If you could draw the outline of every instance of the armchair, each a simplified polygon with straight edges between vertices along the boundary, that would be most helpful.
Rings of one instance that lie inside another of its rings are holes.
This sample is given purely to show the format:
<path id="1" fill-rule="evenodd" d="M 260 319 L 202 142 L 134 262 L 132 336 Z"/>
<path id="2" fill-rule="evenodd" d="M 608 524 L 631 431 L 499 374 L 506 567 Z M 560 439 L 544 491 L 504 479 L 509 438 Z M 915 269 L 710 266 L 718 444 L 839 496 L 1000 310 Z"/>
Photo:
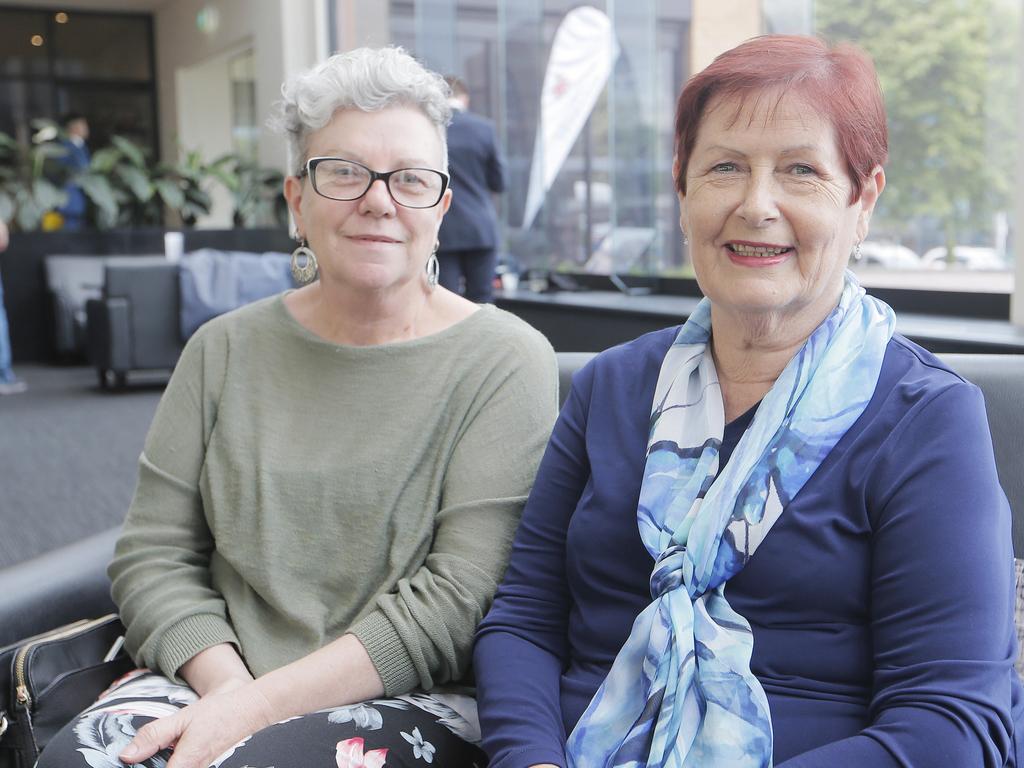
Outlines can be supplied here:
<path id="1" fill-rule="evenodd" d="M 123 386 L 128 372 L 138 370 L 172 370 L 188 337 L 204 322 L 215 316 L 293 286 L 287 254 L 274 252 L 256 253 L 202 249 L 188 254 L 178 263 L 171 263 L 162 258 L 108 259 L 105 265 L 102 297 L 86 303 L 89 360 L 96 368 L 101 386 Z"/>
<path id="2" fill-rule="evenodd" d="M 48 296 L 49 324 L 52 331 L 52 350 L 58 359 L 74 359 L 83 357 L 87 350 L 87 302 L 102 299 L 104 288 L 105 269 L 111 265 L 140 265 L 165 262 L 162 256 L 55 255 L 46 255 L 44 263 Z"/>
<path id="3" fill-rule="evenodd" d="M 179 328 L 179 266 L 160 258 L 109 260 L 104 271 L 103 297 L 86 302 L 88 354 L 90 360 L 97 370 L 100 386 L 105 387 L 112 383 L 119 387 L 124 386 L 128 371 L 154 369 L 173 369 L 183 346 Z"/>

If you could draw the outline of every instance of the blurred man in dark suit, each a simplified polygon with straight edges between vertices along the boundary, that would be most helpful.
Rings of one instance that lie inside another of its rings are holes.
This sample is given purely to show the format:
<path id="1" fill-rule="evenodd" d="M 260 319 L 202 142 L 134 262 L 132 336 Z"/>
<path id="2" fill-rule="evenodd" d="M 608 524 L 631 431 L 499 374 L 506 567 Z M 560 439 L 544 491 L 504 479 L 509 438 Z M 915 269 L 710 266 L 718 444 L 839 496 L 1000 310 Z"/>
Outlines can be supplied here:
<path id="1" fill-rule="evenodd" d="M 490 120 L 468 112 L 469 96 L 465 84 L 457 78 L 447 77 L 452 93 L 453 120 L 448 130 L 449 171 L 453 193 L 451 206 L 445 215 L 439 233 L 440 249 L 437 255 L 440 263 L 440 284 L 474 302 L 490 302 L 496 265 L 498 238 L 497 216 L 491 196 L 505 189 L 504 164 L 498 151 L 495 128 Z"/>
<path id="2" fill-rule="evenodd" d="M 67 138 L 61 142 L 66 151 L 60 161 L 71 172 L 87 169 L 90 162 L 90 153 L 86 142 L 89 136 L 89 124 L 82 114 L 68 114 L 61 122 Z M 68 201 L 58 210 L 64 220 L 63 228 L 69 230 L 78 230 L 84 228 L 87 209 L 87 201 L 84 193 L 80 187 L 72 182 L 68 182 L 65 186 Z"/>

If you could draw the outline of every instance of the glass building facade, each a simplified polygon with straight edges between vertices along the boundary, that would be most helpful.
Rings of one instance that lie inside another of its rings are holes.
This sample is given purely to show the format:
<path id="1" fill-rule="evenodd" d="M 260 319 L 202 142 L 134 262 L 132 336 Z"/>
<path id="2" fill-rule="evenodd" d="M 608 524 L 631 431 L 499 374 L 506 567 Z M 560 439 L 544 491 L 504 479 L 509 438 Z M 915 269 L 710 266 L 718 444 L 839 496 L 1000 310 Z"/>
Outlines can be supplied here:
<path id="1" fill-rule="evenodd" d="M 689 3 L 615 0 L 586 4 L 590 16 L 582 21 L 571 13 L 584 6 L 569 0 L 518 0 L 514 2 L 456 2 L 452 0 L 391 0 L 390 17 L 392 42 L 401 44 L 435 70 L 460 76 L 469 86 L 472 109 L 494 119 L 509 168 L 508 189 L 499 202 L 506 235 L 505 249 L 521 268 L 539 267 L 573 271 L 684 274 L 686 258 L 677 232 L 678 208 L 670 176 L 674 100 L 688 75 Z M 578 87 L 580 83 L 546 81 L 549 62 L 561 60 L 556 38 L 600 59 L 602 49 L 611 60 L 607 71 L 593 75 L 600 78 L 588 115 L 556 115 L 544 90 Z M 554 178 L 531 193 L 531 175 L 545 172 Z M 542 123 L 553 120 L 557 132 L 546 143 Z M 531 216 L 531 195 L 541 208 Z"/>
<path id="2" fill-rule="evenodd" d="M 93 146 L 105 146 L 113 134 L 125 136 L 155 151 L 158 139 L 152 17 L 148 14 L 0 8 L 0 131 L 27 145 L 35 119 L 57 120 L 70 113 L 83 114 L 90 123 Z"/>
<path id="3" fill-rule="evenodd" d="M 510 184 L 501 201 L 507 252 L 522 266 L 586 272 L 686 276 L 692 275 L 678 231 L 678 207 L 670 177 L 674 100 L 696 63 L 691 47 L 716 34 L 713 27 L 695 24 L 700 2 L 654 0 L 390 0 L 390 36 L 436 70 L 461 76 L 469 84 L 473 109 L 494 119 L 509 162 Z M 833 41 L 851 41 L 868 51 L 876 63 L 889 114 L 890 148 L 886 187 L 856 268 L 867 285 L 1008 293 L 1013 290 L 1014 203 L 1017 185 L 1021 2 L 1017 0 L 763 0 L 740 5 L 756 32 L 815 33 Z M 583 6 L 595 10 L 609 21 L 611 68 L 577 134 L 543 136 L 545 85 L 562 25 Z M 572 144 L 546 189 L 538 215 L 528 216 L 531 172 L 538 173 L 536 155 L 553 154 L 544 139 Z"/>

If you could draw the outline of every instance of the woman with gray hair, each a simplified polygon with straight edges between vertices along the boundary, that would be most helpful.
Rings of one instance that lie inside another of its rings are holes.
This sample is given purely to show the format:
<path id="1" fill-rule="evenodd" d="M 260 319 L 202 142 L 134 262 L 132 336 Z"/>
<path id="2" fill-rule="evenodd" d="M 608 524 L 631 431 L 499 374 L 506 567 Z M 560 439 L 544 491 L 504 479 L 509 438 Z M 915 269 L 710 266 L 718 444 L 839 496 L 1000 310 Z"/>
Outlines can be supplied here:
<path id="1" fill-rule="evenodd" d="M 445 170 L 446 85 L 398 48 L 340 54 L 286 85 L 278 122 L 291 139 L 294 166 L 284 188 L 300 241 L 292 267 L 310 284 L 212 320 L 189 341 L 157 412 L 140 460 L 138 487 L 109 571 L 129 650 L 141 668 L 117 683 L 45 748 L 39 767 L 144 765 L 177 768 L 264 766 L 287 768 L 483 764 L 473 700 L 465 685 L 473 634 L 504 570 L 509 543 L 556 412 L 556 368 L 550 344 L 523 322 L 491 306 L 477 306 L 436 285 L 436 233 L 450 197 Z"/>

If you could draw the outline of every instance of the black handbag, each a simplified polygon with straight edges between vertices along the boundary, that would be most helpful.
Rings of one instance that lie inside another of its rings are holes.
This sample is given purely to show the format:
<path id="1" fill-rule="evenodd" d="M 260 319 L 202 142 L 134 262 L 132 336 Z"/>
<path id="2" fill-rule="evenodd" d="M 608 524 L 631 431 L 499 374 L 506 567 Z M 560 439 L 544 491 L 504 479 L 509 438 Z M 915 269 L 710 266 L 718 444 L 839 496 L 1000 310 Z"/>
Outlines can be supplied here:
<path id="1" fill-rule="evenodd" d="M 124 628 L 116 614 L 111 614 L 98 619 L 78 621 L 0 649 L 0 768 L 32 768 L 41 750 L 58 731 L 94 702 L 113 681 L 134 668 L 133 662 L 122 648 Z"/>

